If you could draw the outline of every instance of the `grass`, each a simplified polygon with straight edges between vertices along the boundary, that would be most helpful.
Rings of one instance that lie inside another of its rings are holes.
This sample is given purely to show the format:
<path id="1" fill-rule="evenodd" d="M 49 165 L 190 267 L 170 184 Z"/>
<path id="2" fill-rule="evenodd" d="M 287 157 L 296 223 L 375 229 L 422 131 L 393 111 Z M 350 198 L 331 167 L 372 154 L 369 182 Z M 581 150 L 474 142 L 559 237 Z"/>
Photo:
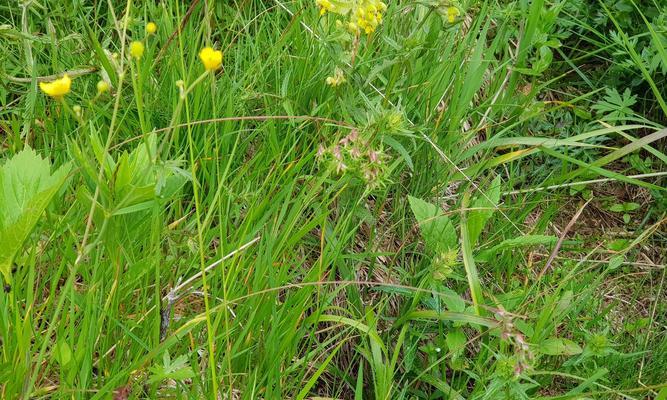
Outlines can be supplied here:
<path id="1" fill-rule="evenodd" d="M 664 75 L 632 47 L 635 39 L 652 38 L 657 60 L 665 64 L 664 28 L 638 13 L 647 28 L 638 35 L 624 32 L 613 9 L 603 9 L 621 39 L 610 44 L 598 25 L 563 36 L 576 19 L 566 2 L 391 2 L 375 32 L 355 35 L 336 26 L 336 8 L 320 17 L 316 2 L 248 1 L 236 2 L 76 2 L 52 1 L 0 4 L 0 265 L 6 289 L 0 294 L 0 398 L 423 399 L 634 399 L 667 397 L 665 230 Z M 646 89 L 639 102 L 614 106 L 603 78 L 591 71 L 617 63 L 632 72 Z M 73 79 L 71 93 L 54 100 L 40 91 L 39 82 L 57 79 L 66 71 Z M 221 70 L 205 72 L 197 54 L 206 45 L 224 51 Z M 146 49 L 139 60 L 128 55 L 131 41 L 141 41 Z M 336 86 L 325 83 L 338 68 L 345 81 Z M 97 93 L 100 79 L 112 85 L 109 92 Z M 149 20 L 158 24 L 154 36 L 144 32 Z M 617 59 L 604 59 L 614 45 Z M 450 6 L 460 13 L 449 22 Z"/>

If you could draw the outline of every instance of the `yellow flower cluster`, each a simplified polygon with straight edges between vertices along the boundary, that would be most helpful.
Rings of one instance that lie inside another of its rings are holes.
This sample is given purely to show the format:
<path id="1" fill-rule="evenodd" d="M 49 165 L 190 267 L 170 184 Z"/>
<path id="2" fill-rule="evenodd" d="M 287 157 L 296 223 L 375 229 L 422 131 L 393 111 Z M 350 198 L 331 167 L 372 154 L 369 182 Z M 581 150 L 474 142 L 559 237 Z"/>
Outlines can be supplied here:
<path id="1" fill-rule="evenodd" d="M 70 92 L 72 80 L 66 73 L 61 78 L 48 82 L 40 82 L 39 86 L 42 92 L 55 99 L 60 100 Z M 212 47 L 205 47 L 199 53 L 199 57 L 203 65 L 207 71 L 215 71 L 221 68 L 222 64 L 223 55 L 222 51 L 213 49 Z M 139 60 L 144 55 L 145 47 L 141 41 L 132 41 L 129 46 L 129 53 L 134 59 Z M 99 80 L 96 85 L 98 96 L 102 95 L 110 90 L 110 86 L 108 82 L 104 80 Z M 335 87 L 345 81 L 342 71 L 337 70 L 335 75 L 336 79 Z M 157 30 L 156 24 L 149 22 L 146 27 L 147 34 L 154 34 Z M 179 82 L 183 85 L 183 81 L 178 81 L 177 86 Z"/>
<path id="2" fill-rule="evenodd" d="M 382 13 L 386 11 L 387 7 L 386 4 L 379 0 L 361 0 L 353 12 L 353 18 L 356 17 L 356 23 L 352 21 L 348 24 L 349 29 L 357 33 L 362 29 L 367 35 L 375 31 L 378 25 L 382 23 Z"/>
<path id="3" fill-rule="evenodd" d="M 325 14 L 327 12 L 337 12 L 337 10 L 334 5 L 330 0 L 316 0 L 316 4 L 320 7 L 320 14 L 321 16 Z"/>
<path id="4" fill-rule="evenodd" d="M 363 32 L 369 34 L 375 31 L 378 26 L 382 23 L 383 15 L 387 8 L 386 4 L 380 0 L 316 0 L 316 3 L 320 10 L 320 16 L 329 12 L 350 18 L 346 25 L 349 31 L 355 34 Z"/>

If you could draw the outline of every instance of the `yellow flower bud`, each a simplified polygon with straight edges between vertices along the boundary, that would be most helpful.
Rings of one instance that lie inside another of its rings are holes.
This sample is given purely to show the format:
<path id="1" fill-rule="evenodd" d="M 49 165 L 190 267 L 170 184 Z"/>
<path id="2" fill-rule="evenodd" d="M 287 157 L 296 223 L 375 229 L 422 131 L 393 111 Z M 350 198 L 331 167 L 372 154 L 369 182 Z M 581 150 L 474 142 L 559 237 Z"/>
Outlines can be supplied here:
<path id="1" fill-rule="evenodd" d="M 157 30 L 157 25 L 153 22 L 148 22 L 145 27 L 146 33 L 151 34 L 155 34 Z"/>
<path id="2" fill-rule="evenodd" d="M 55 80 L 51 82 L 40 82 L 39 85 L 40 88 L 44 93 L 53 98 L 60 99 L 66 94 L 70 92 L 71 86 L 71 80 L 67 74 L 64 74 L 62 78 Z"/>
<path id="3" fill-rule="evenodd" d="M 200 59 L 206 70 L 210 71 L 214 71 L 220 68 L 222 64 L 223 55 L 220 50 L 215 50 L 210 47 L 205 47 L 200 51 L 199 55 Z"/>
<path id="4" fill-rule="evenodd" d="M 340 68 L 337 67 L 334 72 L 333 76 L 330 76 L 326 78 L 325 83 L 333 87 L 337 87 L 346 82 L 346 79 L 343 72 Z"/>
<path id="5" fill-rule="evenodd" d="M 130 53 L 132 57 L 136 59 L 140 59 L 143 55 L 145 49 L 143 43 L 139 41 L 133 41 L 130 45 Z"/>
<path id="6" fill-rule="evenodd" d="M 97 86 L 96 84 L 98 94 L 102 94 L 108 91 L 110 87 L 110 86 L 106 81 L 102 80 L 101 80 L 97 82 Z"/>

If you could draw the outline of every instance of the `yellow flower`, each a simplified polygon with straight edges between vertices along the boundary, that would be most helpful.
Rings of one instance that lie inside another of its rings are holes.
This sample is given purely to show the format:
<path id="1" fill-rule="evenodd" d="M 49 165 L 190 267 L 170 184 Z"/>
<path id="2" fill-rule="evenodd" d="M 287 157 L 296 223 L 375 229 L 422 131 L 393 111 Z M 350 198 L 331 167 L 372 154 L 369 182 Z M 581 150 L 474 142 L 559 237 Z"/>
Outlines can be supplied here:
<path id="1" fill-rule="evenodd" d="M 102 94 L 108 91 L 110 87 L 110 86 L 106 81 L 102 80 L 101 80 L 97 82 L 97 86 L 96 84 L 98 94 Z"/>
<path id="2" fill-rule="evenodd" d="M 354 12 L 356 16 L 356 27 L 363 30 L 365 33 L 369 34 L 375 31 L 378 25 L 382 24 L 382 14 L 387 8 L 386 4 L 378 0 L 361 0 L 358 4 Z"/>
<path id="3" fill-rule="evenodd" d="M 157 30 L 157 25 L 153 22 L 148 22 L 146 25 L 145 29 L 148 34 L 155 34 Z"/>
<path id="4" fill-rule="evenodd" d="M 447 8 L 447 18 L 449 23 L 453 23 L 457 20 L 455 19 L 460 15 L 460 11 L 457 7 L 451 6 Z"/>
<path id="5" fill-rule="evenodd" d="M 210 47 L 205 47 L 200 51 L 199 56 L 206 70 L 211 71 L 217 70 L 221 67 L 222 63 L 223 53 L 219 50 L 215 50 Z"/>
<path id="6" fill-rule="evenodd" d="M 331 2 L 330 0 L 316 0 L 316 4 L 320 7 L 320 14 L 321 16 L 328 12 L 334 11 L 334 6 Z"/>
<path id="7" fill-rule="evenodd" d="M 346 82 L 346 79 L 343 72 L 340 68 L 337 67 L 334 72 L 334 75 L 326 78 L 326 83 L 332 87 L 336 87 Z"/>
<path id="8" fill-rule="evenodd" d="M 144 46 L 142 42 L 138 41 L 133 41 L 130 45 L 130 55 L 136 59 L 140 59 L 143 55 L 144 51 Z"/>
<path id="9" fill-rule="evenodd" d="M 55 80 L 51 82 L 39 82 L 40 89 L 49 96 L 57 99 L 61 99 L 64 95 L 70 92 L 71 86 L 71 80 L 67 74 L 64 74 L 62 78 Z"/>

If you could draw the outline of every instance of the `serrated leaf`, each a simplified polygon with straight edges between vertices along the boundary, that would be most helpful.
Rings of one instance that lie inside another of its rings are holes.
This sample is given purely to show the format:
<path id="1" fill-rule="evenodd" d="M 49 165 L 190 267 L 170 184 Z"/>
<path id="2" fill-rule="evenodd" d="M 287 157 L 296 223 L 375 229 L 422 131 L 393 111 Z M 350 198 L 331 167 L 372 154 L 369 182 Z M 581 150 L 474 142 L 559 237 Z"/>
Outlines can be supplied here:
<path id="1" fill-rule="evenodd" d="M 26 148 L 6 162 L 0 169 L 0 271 L 8 282 L 10 278 L 11 264 L 53 197 L 65 181 L 69 169 L 68 165 L 61 167 L 51 175 L 49 162 L 41 157 L 32 149 Z"/>
<path id="2" fill-rule="evenodd" d="M 456 231 L 449 217 L 445 215 L 434 205 L 412 196 L 407 196 L 414 215 L 419 224 L 422 236 L 427 248 L 437 253 L 456 248 L 457 244 L 457 236 Z"/>
<path id="3" fill-rule="evenodd" d="M 463 331 L 459 328 L 448 331 L 446 335 L 445 341 L 450 352 L 458 353 L 464 349 L 467 342 L 467 338 Z"/>
<path id="4" fill-rule="evenodd" d="M 454 312 L 464 312 L 466 307 L 466 303 L 460 295 L 453 290 L 447 287 L 445 287 L 441 290 L 443 294 L 442 300 L 446 305 L 448 310 Z"/>

